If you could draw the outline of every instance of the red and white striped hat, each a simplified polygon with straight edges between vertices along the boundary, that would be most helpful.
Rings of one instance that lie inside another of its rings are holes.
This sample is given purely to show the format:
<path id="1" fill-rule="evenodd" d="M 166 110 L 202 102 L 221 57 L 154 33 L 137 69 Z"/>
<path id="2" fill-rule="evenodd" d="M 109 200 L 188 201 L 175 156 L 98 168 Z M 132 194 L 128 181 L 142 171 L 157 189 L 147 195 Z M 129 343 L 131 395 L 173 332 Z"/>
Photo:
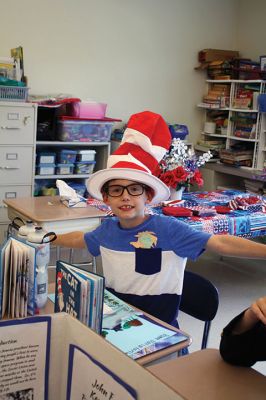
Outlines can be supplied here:
<path id="1" fill-rule="evenodd" d="M 87 182 L 87 188 L 90 195 L 95 198 L 100 200 L 102 199 L 101 188 L 107 181 L 115 179 L 125 179 L 140 182 L 145 184 L 153 189 L 155 194 L 152 202 L 157 203 L 168 199 L 170 194 L 169 189 L 160 179 L 153 175 L 159 163 L 169 148 L 171 143 L 171 135 L 168 126 L 162 117 L 158 114 L 149 111 L 145 111 L 131 116 L 129 120 L 120 146 L 113 154 L 109 156 L 106 169 L 101 170 L 91 175 Z"/>

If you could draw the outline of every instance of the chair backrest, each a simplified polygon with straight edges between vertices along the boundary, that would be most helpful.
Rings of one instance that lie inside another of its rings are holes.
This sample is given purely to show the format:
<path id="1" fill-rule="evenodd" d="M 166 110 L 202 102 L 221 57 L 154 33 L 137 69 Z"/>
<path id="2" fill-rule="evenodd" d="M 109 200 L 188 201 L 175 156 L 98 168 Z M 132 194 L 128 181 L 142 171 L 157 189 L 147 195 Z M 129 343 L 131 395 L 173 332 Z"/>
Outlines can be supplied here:
<path id="1" fill-rule="evenodd" d="M 214 318 L 217 312 L 219 304 L 219 294 L 217 288 L 207 279 L 197 274 L 190 271 L 185 271 L 184 275 L 184 279 L 182 295 L 179 309 L 185 313 L 195 318 L 205 322 L 202 343 L 202 348 L 206 348 L 209 332 L 211 322 Z"/>

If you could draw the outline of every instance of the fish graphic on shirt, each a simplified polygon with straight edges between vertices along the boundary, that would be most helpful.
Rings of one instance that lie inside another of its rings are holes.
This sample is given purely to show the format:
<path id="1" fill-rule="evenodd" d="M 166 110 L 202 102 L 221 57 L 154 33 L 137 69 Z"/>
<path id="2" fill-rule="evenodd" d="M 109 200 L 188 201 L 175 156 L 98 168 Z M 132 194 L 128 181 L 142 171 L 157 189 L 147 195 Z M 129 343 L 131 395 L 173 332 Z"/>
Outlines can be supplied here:
<path id="1" fill-rule="evenodd" d="M 154 232 L 146 231 L 142 232 L 140 232 L 136 235 L 135 236 L 137 239 L 138 240 L 134 242 L 130 242 L 130 244 L 137 248 L 149 249 L 156 246 L 158 240 Z"/>

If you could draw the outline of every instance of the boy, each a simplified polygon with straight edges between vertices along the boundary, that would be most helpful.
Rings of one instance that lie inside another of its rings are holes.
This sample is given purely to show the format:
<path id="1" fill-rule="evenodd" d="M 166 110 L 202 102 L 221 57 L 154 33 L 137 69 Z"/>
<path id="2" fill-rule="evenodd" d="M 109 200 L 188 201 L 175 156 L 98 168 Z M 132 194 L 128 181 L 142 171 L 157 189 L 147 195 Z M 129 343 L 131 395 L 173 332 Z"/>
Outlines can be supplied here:
<path id="1" fill-rule="evenodd" d="M 224 360 L 232 364 L 250 367 L 258 361 L 266 361 L 266 297 L 261 297 L 254 302 L 250 307 L 232 320 L 224 329 L 222 335 L 220 346 L 220 352 Z"/>
<path id="2" fill-rule="evenodd" d="M 175 325 L 182 291 L 183 275 L 187 257 L 196 260 L 205 249 L 224 255 L 261 258 L 266 258 L 266 246 L 233 236 L 221 235 L 214 236 L 204 232 L 199 232 L 174 218 L 160 215 L 145 215 L 145 204 L 156 203 L 169 198 L 169 189 L 165 184 L 152 174 L 160 160 L 169 147 L 171 139 L 168 127 L 160 115 L 149 112 L 143 112 L 132 116 L 123 137 L 123 142 L 114 154 L 109 157 L 107 169 L 99 171 L 92 175 L 87 184 L 88 191 L 94 198 L 102 199 L 111 209 L 116 217 L 105 219 L 101 225 L 93 231 L 85 234 L 78 232 L 60 235 L 54 243 L 62 246 L 80 248 L 86 247 L 93 256 L 101 255 L 106 285 L 108 289 L 123 300 L 151 314 L 168 323 Z"/>

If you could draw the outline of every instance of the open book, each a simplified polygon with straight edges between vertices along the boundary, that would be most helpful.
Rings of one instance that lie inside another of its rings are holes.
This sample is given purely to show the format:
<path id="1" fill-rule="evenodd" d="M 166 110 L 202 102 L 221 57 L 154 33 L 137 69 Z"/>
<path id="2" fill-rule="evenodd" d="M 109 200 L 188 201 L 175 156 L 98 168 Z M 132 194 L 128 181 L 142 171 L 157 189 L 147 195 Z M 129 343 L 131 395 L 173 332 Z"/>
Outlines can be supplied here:
<path id="1" fill-rule="evenodd" d="M 57 261 L 56 266 L 55 306 L 55 312 L 59 312 L 63 311 L 68 313 L 98 333 L 101 332 L 103 309 L 104 277 L 94 273 L 86 271 L 62 261 Z"/>
<path id="2" fill-rule="evenodd" d="M 189 337 L 182 333 L 167 327 L 149 317 L 142 312 L 138 312 L 137 310 L 118 298 L 105 289 L 104 296 L 104 303 L 108 308 L 108 312 L 104 313 L 102 325 L 102 334 L 107 340 L 125 353 L 130 357 L 134 359 L 138 359 L 144 356 L 180 343 L 189 339 Z"/>
<path id="3" fill-rule="evenodd" d="M 35 310 L 35 298 L 36 264 L 36 249 L 32 246 L 17 239 L 10 237 L 0 249 L 0 318 L 6 317 L 11 318 L 25 317 L 28 314 L 33 315 Z"/>
<path id="4" fill-rule="evenodd" d="M 0 335 L 1 339 L 0 354 L 0 399 L 6 399 L 63 400 L 87 400 L 91 399 L 108 400 L 130 400 L 134 399 L 143 400 L 149 399 L 158 400 L 162 399 L 173 400 L 181 399 L 180 396 L 145 369 L 124 354 L 76 319 L 65 313 L 59 313 L 49 316 L 38 316 L 6 321 L 0 321 Z"/>

